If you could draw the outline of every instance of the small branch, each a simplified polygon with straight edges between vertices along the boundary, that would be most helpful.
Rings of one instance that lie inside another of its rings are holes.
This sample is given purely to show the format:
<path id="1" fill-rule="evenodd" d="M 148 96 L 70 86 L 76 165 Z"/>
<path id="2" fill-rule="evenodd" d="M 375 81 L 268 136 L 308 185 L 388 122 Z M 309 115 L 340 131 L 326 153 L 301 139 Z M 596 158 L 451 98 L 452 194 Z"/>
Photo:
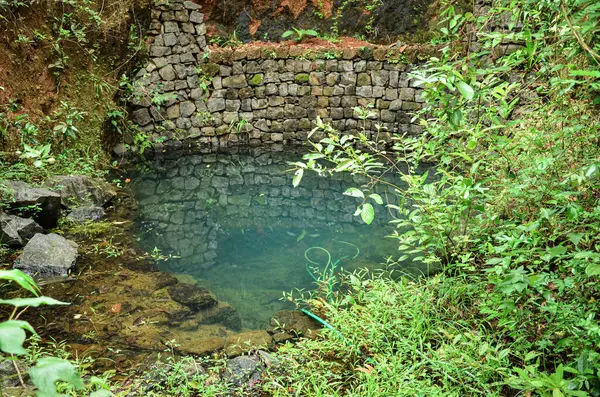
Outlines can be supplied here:
<path id="1" fill-rule="evenodd" d="M 573 34 L 580 45 L 583 49 L 591 55 L 596 62 L 600 64 L 600 54 L 596 53 L 584 40 L 580 33 L 576 30 L 567 14 L 567 12 L 564 4 L 564 0 L 561 0 L 560 5 L 561 10 Z"/>

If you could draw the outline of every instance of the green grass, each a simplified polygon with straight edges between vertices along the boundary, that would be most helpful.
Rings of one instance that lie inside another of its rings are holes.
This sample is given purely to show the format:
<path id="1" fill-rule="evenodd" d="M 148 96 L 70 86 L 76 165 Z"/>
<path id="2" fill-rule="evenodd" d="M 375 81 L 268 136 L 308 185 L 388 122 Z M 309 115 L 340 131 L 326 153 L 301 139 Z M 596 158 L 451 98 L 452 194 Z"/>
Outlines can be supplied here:
<path id="1" fill-rule="evenodd" d="M 475 301 L 484 285 L 465 278 L 441 276 L 415 282 L 403 278 L 398 282 L 386 276 L 368 277 L 350 277 L 349 291 L 339 303 L 331 304 L 317 301 L 321 315 L 344 335 L 345 341 L 325 329 L 321 338 L 314 340 L 305 339 L 296 345 L 286 345 L 279 350 L 278 356 L 284 361 L 283 370 L 271 372 L 267 385 L 270 392 L 277 396 L 317 395 L 338 396 L 428 396 L 500 395 L 503 387 L 503 372 L 510 364 L 511 347 L 495 334 L 485 320 L 478 318 Z"/>

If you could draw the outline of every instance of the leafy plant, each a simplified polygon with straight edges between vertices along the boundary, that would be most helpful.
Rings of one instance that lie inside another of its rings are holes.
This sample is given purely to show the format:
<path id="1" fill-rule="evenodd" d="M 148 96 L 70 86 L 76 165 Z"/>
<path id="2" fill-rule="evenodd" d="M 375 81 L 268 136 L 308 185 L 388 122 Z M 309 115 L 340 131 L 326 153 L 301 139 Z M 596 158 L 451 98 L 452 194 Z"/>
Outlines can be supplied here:
<path id="1" fill-rule="evenodd" d="M 86 113 L 80 110 L 66 102 L 61 102 L 61 106 L 60 110 L 54 112 L 54 118 L 60 120 L 53 129 L 54 136 L 61 142 L 63 146 L 66 146 L 68 142 L 74 142 L 77 138 L 79 131 L 75 124 L 83 119 Z"/>
<path id="2" fill-rule="evenodd" d="M 41 168 L 48 164 L 54 164 L 56 160 L 52 157 L 51 152 L 51 144 L 47 144 L 36 147 L 34 147 L 24 144 L 23 148 L 23 152 L 20 156 L 20 159 L 33 160 L 33 166 L 37 168 Z"/>
<path id="3" fill-rule="evenodd" d="M 317 31 L 310 29 L 298 29 L 294 27 L 293 26 L 292 30 L 285 31 L 282 35 L 282 38 L 291 38 L 297 41 L 298 42 L 300 42 L 306 38 L 311 37 L 319 37 L 319 33 Z"/>

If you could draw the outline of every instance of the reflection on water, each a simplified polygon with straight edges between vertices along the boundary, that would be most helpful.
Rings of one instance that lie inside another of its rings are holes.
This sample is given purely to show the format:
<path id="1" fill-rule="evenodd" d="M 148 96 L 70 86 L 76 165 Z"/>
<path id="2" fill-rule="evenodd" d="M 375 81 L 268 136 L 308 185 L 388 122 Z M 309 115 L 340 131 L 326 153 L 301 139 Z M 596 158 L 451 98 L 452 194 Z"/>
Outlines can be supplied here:
<path id="1" fill-rule="evenodd" d="M 282 292 L 298 288 L 311 288 L 314 281 L 306 265 L 322 270 L 328 261 L 327 253 L 345 269 L 353 269 L 381 263 L 387 256 L 397 256 L 397 243 L 392 239 L 385 238 L 394 228 L 387 223 L 393 216 L 383 207 L 376 208 L 376 220 L 370 225 L 365 225 L 353 214 L 359 200 L 342 194 L 347 188 L 365 182 L 346 173 L 327 178 L 307 174 L 299 187 L 293 188 L 289 162 L 298 160 L 301 155 L 293 152 L 264 152 L 254 149 L 244 154 L 220 153 L 189 155 L 171 159 L 155 160 L 133 178 L 133 190 L 139 202 L 138 237 L 143 247 L 150 251 L 156 246 L 162 253 L 178 256 L 161 264 L 163 270 L 192 276 L 196 282 L 214 292 L 219 299 L 232 305 L 239 313 L 245 328 L 264 328 L 272 314 L 287 306 L 281 300 Z M 378 192 L 390 199 L 394 197 L 390 187 L 379 187 Z"/>

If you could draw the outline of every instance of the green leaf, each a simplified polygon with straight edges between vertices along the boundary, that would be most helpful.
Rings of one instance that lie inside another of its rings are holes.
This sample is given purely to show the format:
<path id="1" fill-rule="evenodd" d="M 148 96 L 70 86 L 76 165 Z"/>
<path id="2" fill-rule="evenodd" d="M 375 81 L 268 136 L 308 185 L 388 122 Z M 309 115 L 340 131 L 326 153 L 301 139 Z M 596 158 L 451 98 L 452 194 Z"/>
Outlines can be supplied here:
<path id="1" fill-rule="evenodd" d="M 564 255 L 567 251 L 569 249 L 565 246 L 560 245 L 550 248 L 546 248 L 546 250 L 551 256 L 555 257 Z"/>
<path id="2" fill-rule="evenodd" d="M 77 390 L 82 390 L 84 386 L 83 382 L 74 365 L 68 361 L 53 357 L 40 358 L 35 366 L 28 371 L 32 381 L 39 391 L 36 393 L 38 397 L 66 397 L 66 394 L 60 394 L 56 392 L 56 382 L 63 381 L 67 383 Z"/>
<path id="3" fill-rule="evenodd" d="M 90 395 L 90 397 L 110 397 L 113 395 L 108 391 L 103 389 L 92 392 Z"/>
<path id="4" fill-rule="evenodd" d="M 384 203 L 382 198 L 379 194 L 375 193 L 371 194 L 370 193 L 369 197 L 374 200 L 377 204 L 382 205 Z"/>
<path id="5" fill-rule="evenodd" d="M 360 198 L 364 198 L 364 194 L 363 193 L 360 189 L 354 188 L 348 188 L 343 194 L 348 196 Z"/>
<path id="6" fill-rule="evenodd" d="M 13 281 L 20 285 L 23 288 L 38 296 L 40 291 L 32 277 L 17 269 L 11 270 L 0 270 L 0 279 L 5 280 Z"/>
<path id="7" fill-rule="evenodd" d="M 282 35 L 282 38 L 286 38 L 294 34 L 294 31 L 288 30 L 289 31 L 285 31 Z"/>
<path id="8" fill-rule="evenodd" d="M 296 170 L 293 180 L 293 187 L 297 187 L 300 183 L 302 179 L 304 171 L 301 167 L 300 169 Z"/>
<path id="9" fill-rule="evenodd" d="M 573 244 L 577 246 L 582 238 L 583 238 L 585 234 L 583 233 L 569 233 L 568 235 L 569 239 Z"/>
<path id="10" fill-rule="evenodd" d="M 26 337 L 25 329 L 35 334 L 35 331 L 28 322 L 19 320 L 9 320 L 4 322 L 0 323 L 0 351 L 11 354 L 25 354 L 26 350 L 22 347 Z"/>
<path id="11" fill-rule="evenodd" d="M 27 298 L 17 298 L 5 300 L 0 299 L 0 304 L 6 304 L 11 305 L 17 307 L 21 307 L 30 306 L 37 307 L 41 305 L 69 305 L 69 303 L 59 301 L 55 299 L 49 297 L 41 296 L 43 297 Z"/>
<path id="12" fill-rule="evenodd" d="M 589 278 L 590 277 L 600 275 L 600 263 L 591 263 L 593 264 L 589 264 L 586 268 L 585 271 Z"/>
<path id="13" fill-rule="evenodd" d="M 308 35 L 315 36 L 315 37 L 319 35 L 317 31 L 310 29 L 309 30 L 305 30 L 302 32 L 306 35 Z"/>
<path id="14" fill-rule="evenodd" d="M 360 215 L 362 219 L 367 225 L 371 224 L 374 219 L 374 209 L 372 205 L 368 203 L 364 203 L 366 204 L 363 204 L 361 210 Z"/>
<path id="15" fill-rule="evenodd" d="M 345 170 L 349 168 L 353 165 L 355 164 L 355 160 L 351 159 L 346 159 L 342 161 L 341 161 L 334 170 L 334 172 L 340 172 Z"/>
<path id="16" fill-rule="evenodd" d="M 473 99 L 474 95 L 474 91 L 472 87 L 463 81 L 461 80 L 455 83 L 458 89 L 465 99 L 469 100 Z"/>

